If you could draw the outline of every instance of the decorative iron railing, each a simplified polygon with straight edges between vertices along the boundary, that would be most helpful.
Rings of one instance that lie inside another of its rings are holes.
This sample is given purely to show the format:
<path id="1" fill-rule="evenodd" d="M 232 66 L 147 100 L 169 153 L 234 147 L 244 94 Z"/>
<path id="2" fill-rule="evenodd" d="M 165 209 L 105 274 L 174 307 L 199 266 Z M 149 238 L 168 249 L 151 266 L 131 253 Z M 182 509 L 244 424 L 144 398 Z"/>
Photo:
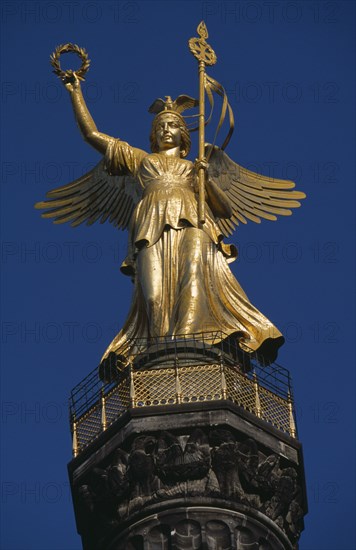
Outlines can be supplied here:
<path id="1" fill-rule="evenodd" d="M 276 364 L 262 366 L 245 355 L 221 334 L 215 334 L 215 341 L 210 334 L 204 333 L 204 338 L 200 335 L 176 339 L 158 339 L 153 343 L 134 342 L 142 353 L 137 353 L 134 364 L 131 363 L 111 381 L 103 382 L 96 369 L 72 390 L 70 402 L 71 427 L 73 438 L 73 453 L 75 457 L 123 414 L 127 409 L 154 406 L 180 405 L 184 403 L 192 403 L 223 400 L 229 400 L 289 435 L 296 438 L 296 425 L 294 417 L 290 376 L 287 370 Z"/>

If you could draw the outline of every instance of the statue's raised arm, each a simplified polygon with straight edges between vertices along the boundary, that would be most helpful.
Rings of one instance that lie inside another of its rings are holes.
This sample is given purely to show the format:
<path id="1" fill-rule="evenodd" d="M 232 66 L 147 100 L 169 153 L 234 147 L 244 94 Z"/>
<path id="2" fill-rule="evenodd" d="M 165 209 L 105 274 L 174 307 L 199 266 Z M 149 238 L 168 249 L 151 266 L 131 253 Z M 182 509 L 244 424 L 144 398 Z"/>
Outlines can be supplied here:
<path id="1" fill-rule="evenodd" d="M 112 138 L 98 131 L 93 119 L 89 111 L 83 96 L 80 83 L 89 69 L 90 63 L 86 50 L 75 44 L 69 43 L 63 45 L 59 45 L 51 55 L 50 59 L 53 71 L 59 78 L 70 94 L 74 112 L 78 125 L 85 140 L 101 153 L 105 154 L 109 143 Z M 60 64 L 60 56 L 67 53 L 76 54 L 80 57 L 82 63 L 79 69 L 75 70 L 63 70 Z"/>
<path id="2" fill-rule="evenodd" d="M 80 81 L 76 74 L 74 73 L 71 81 L 65 81 L 64 84 L 70 95 L 75 117 L 83 137 L 87 142 L 102 154 L 106 153 L 109 143 L 113 138 L 101 132 L 99 132 L 93 119 L 89 111 L 82 93 Z"/>

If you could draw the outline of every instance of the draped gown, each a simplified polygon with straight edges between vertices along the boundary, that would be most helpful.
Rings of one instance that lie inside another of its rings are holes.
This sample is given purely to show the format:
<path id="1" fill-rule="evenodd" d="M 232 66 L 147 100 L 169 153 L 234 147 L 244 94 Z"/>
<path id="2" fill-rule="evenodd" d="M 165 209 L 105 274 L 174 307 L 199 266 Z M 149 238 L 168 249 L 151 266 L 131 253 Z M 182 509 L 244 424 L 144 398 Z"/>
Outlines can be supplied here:
<path id="1" fill-rule="evenodd" d="M 134 294 L 130 310 L 124 326 L 105 352 L 103 359 L 112 351 L 129 356 L 134 354 L 134 339 L 186 335 L 220 331 L 228 336 L 236 335 L 240 348 L 247 353 L 257 352 L 265 362 L 273 361 L 284 340 L 278 329 L 260 312 L 252 305 L 231 271 L 228 264 L 233 258 L 233 248 L 222 242 L 223 237 L 207 201 L 206 204 L 206 222 L 200 226 L 198 222 L 198 206 L 196 190 L 196 173 L 192 162 L 184 159 L 159 153 L 150 154 L 118 140 L 108 149 L 106 160 L 109 173 L 129 173 L 139 180 L 142 190 L 142 198 L 137 205 L 130 222 L 128 254 L 121 267 L 122 272 L 134 278 Z"/>

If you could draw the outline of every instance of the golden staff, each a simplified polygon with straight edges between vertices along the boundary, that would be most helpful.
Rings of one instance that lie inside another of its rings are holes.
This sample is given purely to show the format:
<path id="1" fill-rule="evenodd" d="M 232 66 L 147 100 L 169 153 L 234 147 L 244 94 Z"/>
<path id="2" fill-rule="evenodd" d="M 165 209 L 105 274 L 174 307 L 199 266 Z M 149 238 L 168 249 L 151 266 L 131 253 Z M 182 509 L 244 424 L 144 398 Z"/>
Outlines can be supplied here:
<path id="1" fill-rule="evenodd" d="M 205 223 L 205 169 L 201 164 L 205 159 L 205 72 L 205 65 L 215 65 L 217 59 L 216 54 L 206 41 L 208 37 L 208 31 L 203 20 L 199 25 L 197 29 L 200 38 L 191 38 L 188 43 L 190 51 L 198 61 L 199 81 L 199 138 L 198 161 L 198 207 L 199 223 Z"/>

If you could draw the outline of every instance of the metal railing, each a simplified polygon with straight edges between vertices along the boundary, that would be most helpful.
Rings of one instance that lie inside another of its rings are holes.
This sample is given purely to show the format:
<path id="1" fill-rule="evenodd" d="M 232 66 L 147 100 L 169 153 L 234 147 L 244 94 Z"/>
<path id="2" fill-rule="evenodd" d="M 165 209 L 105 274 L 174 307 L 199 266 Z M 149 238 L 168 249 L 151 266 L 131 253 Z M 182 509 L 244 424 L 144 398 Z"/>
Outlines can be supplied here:
<path id="1" fill-rule="evenodd" d="M 182 339 L 166 344 L 160 340 L 146 348 L 142 355 L 137 354 L 138 364 L 150 364 L 152 366 L 138 369 L 131 364 L 112 381 L 102 382 L 96 369 L 72 390 L 70 409 L 73 440 L 73 455 L 76 456 L 123 414 L 127 409 L 153 406 L 180 405 L 184 403 L 192 403 L 223 400 L 229 400 L 289 435 L 296 438 L 296 427 L 293 410 L 291 383 L 288 371 L 276 364 L 261 367 L 258 363 L 251 362 L 250 357 L 241 357 L 241 350 L 228 349 L 220 334 L 212 344 L 198 340 L 196 335 L 182 343 Z"/>

